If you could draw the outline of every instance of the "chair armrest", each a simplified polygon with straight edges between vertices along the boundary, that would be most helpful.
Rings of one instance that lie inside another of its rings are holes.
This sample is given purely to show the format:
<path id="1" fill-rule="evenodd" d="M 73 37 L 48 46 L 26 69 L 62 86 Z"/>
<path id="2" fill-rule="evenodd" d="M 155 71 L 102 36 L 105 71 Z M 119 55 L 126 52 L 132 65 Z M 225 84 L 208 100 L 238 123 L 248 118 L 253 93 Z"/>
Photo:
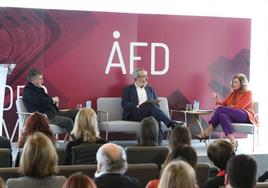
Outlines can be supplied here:
<path id="1" fill-rule="evenodd" d="M 31 115 L 33 113 L 25 112 L 16 112 L 17 114 L 26 115 Z"/>
<path id="2" fill-rule="evenodd" d="M 97 110 L 96 112 L 97 112 L 98 123 L 102 122 L 103 121 L 109 122 L 108 121 L 108 116 L 109 116 L 108 112 L 104 111 Z"/>

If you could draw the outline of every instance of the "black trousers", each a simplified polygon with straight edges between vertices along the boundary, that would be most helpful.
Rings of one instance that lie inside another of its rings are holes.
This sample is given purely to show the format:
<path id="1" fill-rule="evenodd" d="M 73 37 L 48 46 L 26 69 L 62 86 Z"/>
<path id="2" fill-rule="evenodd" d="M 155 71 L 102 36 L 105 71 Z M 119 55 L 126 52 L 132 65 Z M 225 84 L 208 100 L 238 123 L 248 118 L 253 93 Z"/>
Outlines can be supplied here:
<path id="1" fill-rule="evenodd" d="M 172 121 L 160 108 L 158 105 L 150 103 L 140 107 L 133 111 L 128 119 L 129 120 L 136 121 L 140 121 L 145 118 L 149 116 L 152 116 L 157 120 L 159 127 L 158 141 L 159 145 L 161 145 L 163 140 L 163 136 L 164 132 L 162 126 L 162 121 L 165 125 L 169 125 Z"/>
<path id="2" fill-rule="evenodd" d="M 50 118 L 49 119 L 49 123 L 57 125 L 63 128 L 69 133 L 72 131 L 75 118 L 79 110 L 74 109 L 70 109 L 72 110 L 60 111 L 54 116 Z"/>

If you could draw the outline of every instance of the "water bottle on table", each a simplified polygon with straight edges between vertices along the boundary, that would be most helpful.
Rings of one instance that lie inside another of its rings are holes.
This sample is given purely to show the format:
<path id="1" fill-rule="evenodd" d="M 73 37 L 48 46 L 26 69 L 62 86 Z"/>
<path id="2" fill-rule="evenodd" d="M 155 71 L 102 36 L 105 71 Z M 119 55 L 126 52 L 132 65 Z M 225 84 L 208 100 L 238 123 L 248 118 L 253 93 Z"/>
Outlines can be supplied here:
<path id="1" fill-rule="evenodd" d="M 194 100 L 193 109 L 193 111 L 198 111 L 199 109 L 199 101 L 198 100 Z"/>

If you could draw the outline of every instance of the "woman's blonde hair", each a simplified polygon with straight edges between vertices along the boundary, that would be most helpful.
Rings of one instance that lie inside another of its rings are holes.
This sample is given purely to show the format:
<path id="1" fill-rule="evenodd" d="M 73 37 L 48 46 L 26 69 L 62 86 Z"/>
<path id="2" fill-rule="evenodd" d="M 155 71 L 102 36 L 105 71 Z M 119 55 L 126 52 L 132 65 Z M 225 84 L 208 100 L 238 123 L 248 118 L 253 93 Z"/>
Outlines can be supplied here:
<path id="1" fill-rule="evenodd" d="M 56 150 L 51 140 L 44 134 L 40 132 L 37 132 L 28 138 L 23 148 L 22 154 L 19 167 L 19 171 L 22 175 L 26 176 L 42 178 L 45 177 L 52 175 L 58 172 L 57 165 L 58 167 L 58 158 Z"/>
<path id="2" fill-rule="evenodd" d="M 232 78 L 231 84 L 233 84 L 234 79 L 238 79 L 240 83 L 241 87 L 240 90 L 245 91 L 248 89 L 248 81 L 247 77 L 243 74 L 241 73 L 237 73 L 239 74 L 234 75 L 233 80 Z"/>
<path id="3" fill-rule="evenodd" d="M 76 139 L 81 139 L 85 142 L 91 143 L 95 143 L 97 138 L 98 136 L 99 138 L 99 132 L 97 122 L 97 116 L 94 110 L 90 108 L 87 108 L 80 110 L 76 116 L 75 120 L 74 127 L 71 133 L 73 134 Z"/>
<path id="4" fill-rule="evenodd" d="M 159 183 L 158 188 L 195 188 L 196 184 L 196 177 L 194 169 L 188 164 L 186 162 L 182 161 L 176 161 L 172 162 L 165 167 Z"/>

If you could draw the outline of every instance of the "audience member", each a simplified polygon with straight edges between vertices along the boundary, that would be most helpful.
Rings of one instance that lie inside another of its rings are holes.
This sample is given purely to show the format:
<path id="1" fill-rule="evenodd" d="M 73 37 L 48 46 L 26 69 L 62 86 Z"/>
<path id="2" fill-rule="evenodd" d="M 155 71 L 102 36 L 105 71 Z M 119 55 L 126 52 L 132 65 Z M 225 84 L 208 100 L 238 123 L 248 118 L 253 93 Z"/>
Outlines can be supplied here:
<path id="1" fill-rule="evenodd" d="M 30 136 L 27 140 L 24 146 L 19 167 L 19 171 L 23 177 L 17 178 L 11 178 L 7 180 L 7 188 L 14 188 L 18 187 L 23 188 L 60 188 L 66 180 L 66 178 L 62 176 L 55 176 L 58 170 L 58 157 L 54 146 L 50 139 L 47 136 L 40 132 L 37 132 Z"/>
<path id="2" fill-rule="evenodd" d="M 158 144 L 158 124 L 156 120 L 151 116 L 143 119 L 140 124 L 138 135 L 138 145 L 143 146 L 157 146 Z"/>
<path id="3" fill-rule="evenodd" d="M 91 178 L 86 175 L 85 175 L 80 172 L 76 173 L 70 176 L 67 180 L 63 185 L 62 188 L 97 188 L 94 182 Z"/>
<path id="4" fill-rule="evenodd" d="M 184 144 L 191 145 L 191 134 L 188 128 L 186 127 L 178 127 L 178 126 L 176 127 L 172 130 L 170 135 L 168 141 L 169 150 L 172 151 L 177 145 Z"/>
<path id="5" fill-rule="evenodd" d="M 226 188 L 254 188 L 256 185 L 256 180 L 257 166 L 256 162 L 253 158 L 248 155 L 241 154 L 241 155 L 234 156 L 230 158 L 227 164 L 226 170 L 225 181 Z"/>
<path id="6" fill-rule="evenodd" d="M 232 78 L 231 86 L 232 92 L 228 95 L 224 101 L 220 101 L 218 94 L 214 94 L 215 102 L 217 107 L 209 121 L 209 125 L 204 131 L 197 135 L 194 136 L 200 140 L 200 141 L 208 139 L 209 136 L 215 127 L 216 128 L 220 123 L 222 127 L 225 134 L 228 138 L 232 144 L 235 150 L 237 150 L 238 144 L 234 137 L 233 132 L 233 128 L 231 123 L 253 123 L 254 125 L 258 125 L 258 121 L 257 121 L 255 113 L 253 109 L 252 94 L 250 90 L 248 90 L 248 80 L 244 74 L 237 74 Z"/>
<path id="7" fill-rule="evenodd" d="M 99 132 L 97 122 L 97 116 L 94 110 L 90 108 L 84 108 L 86 109 L 81 109 L 78 113 L 75 119 L 74 127 L 71 133 L 72 133 L 73 137 L 73 140 L 68 143 L 66 149 L 66 154 L 67 152 L 65 164 L 67 164 L 65 165 L 71 164 L 72 152 L 72 147 L 85 143 L 94 144 L 103 144 L 108 142 L 99 137 Z"/>
<path id="8" fill-rule="evenodd" d="M 29 136 L 33 135 L 36 132 L 41 132 L 43 133 L 55 144 L 56 139 L 53 134 L 49 126 L 49 124 L 47 118 L 42 114 L 38 112 L 34 112 L 28 117 L 25 123 L 22 134 L 19 139 L 18 143 L 18 147 L 22 149 Z"/>
<path id="9" fill-rule="evenodd" d="M 35 112 L 29 116 L 26 121 L 24 127 L 22 134 L 19 139 L 18 144 L 19 150 L 16 157 L 15 164 L 16 167 L 19 166 L 20 157 L 21 151 L 24 146 L 25 142 L 27 141 L 28 137 L 32 135 L 36 132 L 40 132 L 44 133 L 55 145 L 56 140 L 49 126 L 49 124 L 47 118 L 42 114 L 38 112 Z"/>
<path id="10" fill-rule="evenodd" d="M 161 121 L 165 123 L 167 127 L 173 128 L 179 124 L 171 120 L 160 108 L 158 103 L 159 103 L 155 90 L 147 84 L 147 70 L 139 68 L 133 71 L 132 75 L 134 80 L 134 84 L 132 84 L 123 89 L 122 101 L 123 113 L 123 119 L 126 120 L 136 121 L 140 121 L 146 117 L 153 116 L 157 120 L 159 128 L 158 141 L 159 145 L 161 145 L 163 138 L 163 130 L 161 125 Z"/>
<path id="11" fill-rule="evenodd" d="M 29 81 L 26 85 L 23 92 L 23 101 L 26 107 L 26 108 L 29 112 L 33 112 L 37 111 L 46 114 L 50 123 L 53 124 L 57 125 L 63 128 L 69 133 L 72 131 L 73 127 L 73 123 L 78 110 L 68 110 L 60 111 L 58 110 L 59 102 L 59 97 L 57 96 L 52 97 L 48 96 L 43 87 L 43 83 L 44 81 L 42 72 L 39 70 L 34 68 L 29 70 L 27 77 L 28 81 Z M 66 140 L 68 140 L 69 136 L 69 134 L 67 134 Z"/>
<path id="12" fill-rule="evenodd" d="M 127 159 L 125 151 L 122 147 L 115 144 L 109 143 L 107 143 L 100 147 L 98 151 L 96 156 L 97 160 L 97 170 L 95 176 L 95 182 L 98 188 L 141 188 L 141 186 L 139 182 L 136 178 L 125 175 L 123 174 L 126 172 L 127 168 Z"/>
<path id="13" fill-rule="evenodd" d="M 163 165 L 162 166 L 161 176 L 163 169 L 165 169 L 165 167 L 173 161 L 177 161 L 181 160 L 186 162 L 190 165 L 191 165 L 194 170 L 196 169 L 197 163 L 197 154 L 193 147 L 189 146 L 191 145 L 183 144 L 179 144 L 181 145 L 177 145 L 168 155 Z M 150 181 L 149 181 L 146 186 L 146 188 L 157 188 L 160 180 L 159 179 L 155 179 Z"/>
<path id="14" fill-rule="evenodd" d="M 231 143 L 225 140 L 221 139 L 213 141 L 211 144 L 210 143 L 207 149 L 207 153 L 208 157 L 218 169 L 219 170 L 217 176 L 209 178 L 205 185 L 205 188 L 213 188 L 217 187 L 224 186 L 224 183 L 225 171 L 227 163 L 230 158 L 235 155 L 235 153 L 231 144 Z"/>
<path id="15" fill-rule="evenodd" d="M 0 188 L 5 188 L 6 187 L 5 182 L 0 176 Z"/>
<path id="16" fill-rule="evenodd" d="M 172 162 L 166 166 L 161 177 L 158 188 L 195 188 L 197 187 L 196 182 L 196 177 L 194 169 L 187 163 L 183 161 L 176 161 Z"/>

